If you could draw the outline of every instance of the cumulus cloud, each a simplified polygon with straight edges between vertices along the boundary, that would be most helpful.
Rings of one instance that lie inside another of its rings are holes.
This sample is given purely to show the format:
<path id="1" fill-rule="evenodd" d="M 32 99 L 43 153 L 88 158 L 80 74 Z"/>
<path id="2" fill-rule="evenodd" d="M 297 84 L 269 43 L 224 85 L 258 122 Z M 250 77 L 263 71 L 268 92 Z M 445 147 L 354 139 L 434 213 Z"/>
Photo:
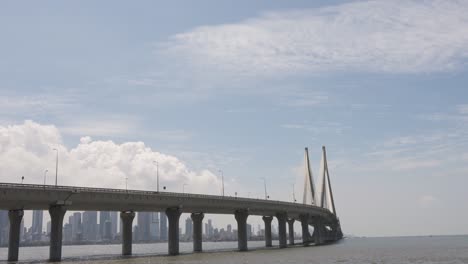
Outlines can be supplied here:
<path id="1" fill-rule="evenodd" d="M 438 203 L 439 200 L 435 197 L 432 195 L 423 195 L 417 198 L 419 199 L 417 200 L 420 206 L 424 208 L 428 208 L 431 207 L 437 203 Z"/>
<path id="2" fill-rule="evenodd" d="M 220 69 L 241 74 L 256 75 L 260 74 L 269 75 L 331 71 L 358 71 L 404 73 L 437 72 L 456 70 L 464 65 L 468 56 L 468 1 L 363 1 L 321 8 L 281 12 L 271 12 L 239 23 L 198 27 L 191 31 L 175 35 L 163 46 L 162 51 L 192 64 L 196 67 Z"/>
<path id="3" fill-rule="evenodd" d="M 43 125 L 29 120 L 20 125 L 0 126 L 0 169 L 2 176 L 1 182 L 20 182 L 21 176 L 25 176 L 25 183 L 43 184 L 44 172 L 48 168 L 47 184 L 55 184 L 55 148 L 59 149 L 59 171 L 58 176 L 60 185 L 66 185 L 117 188 L 125 188 L 126 177 L 128 180 L 128 189 L 156 190 L 156 166 L 153 160 L 159 163 L 160 186 L 167 186 L 167 191 L 181 192 L 184 182 L 188 185 L 185 189 L 189 192 L 219 194 L 220 182 L 214 174 L 207 170 L 193 171 L 175 156 L 164 154 L 153 150 L 141 142 L 127 142 L 119 144 L 112 141 L 96 141 L 89 137 L 82 137 L 79 143 L 74 147 L 69 149 L 63 144 L 61 134 L 58 128 L 52 125 Z"/>

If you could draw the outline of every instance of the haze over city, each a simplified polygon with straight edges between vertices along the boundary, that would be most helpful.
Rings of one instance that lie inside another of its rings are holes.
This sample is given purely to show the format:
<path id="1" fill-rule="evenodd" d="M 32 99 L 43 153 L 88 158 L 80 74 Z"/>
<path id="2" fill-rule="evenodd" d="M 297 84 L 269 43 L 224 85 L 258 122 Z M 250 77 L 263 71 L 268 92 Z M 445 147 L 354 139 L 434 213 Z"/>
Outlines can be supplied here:
<path id="1" fill-rule="evenodd" d="M 465 187 L 468 183 L 468 92 L 467 88 L 468 26 L 468 3 L 464 1 L 299 1 L 290 2 L 239 1 L 235 4 L 215 1 L 167 2 L 140 1 L 136 3 L 113 1 L 84 1 L 79 3 L 47 1 L 29 3 L 26 9 L 21 2 L 3 2 L 0 11 L 0 158 L 1 182 L 40 184 L 55 184 L 56 148 L 59 154 L 58 183 L 62 185 L 156 190 L 157 160 L 161 185 L 171 192 L 221 194 L 223 174 L 226 196 L 264 198 L 264 177 L 269 199 L 301 202 L 304 176 L 304 146 L 309 148 L 313 175 L 317 180 L 322 145 L 326 146 L 337 211 L 345 234 L 361 236 L 390 236 L 468 234 L 468 208 Z M 220 229 L 234 223 L 234 216 L 210 216 Z M 257 216 L 250 221 L 255 230 L 262 220 Z M 28 212 L 24 225 L 31 227 L 32 218 Z M 49 218 L 44 212 L 44 231 Z"/>

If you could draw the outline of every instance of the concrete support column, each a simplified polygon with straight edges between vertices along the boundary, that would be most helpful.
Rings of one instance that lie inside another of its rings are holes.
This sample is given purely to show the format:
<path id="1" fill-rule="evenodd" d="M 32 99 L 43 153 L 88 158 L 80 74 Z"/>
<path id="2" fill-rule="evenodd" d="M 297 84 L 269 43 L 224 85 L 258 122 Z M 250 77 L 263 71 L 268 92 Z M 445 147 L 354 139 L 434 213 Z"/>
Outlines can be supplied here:
<path id="1" fill-rule="evenodd" d="M 49 257 L 49 261 L 53 262 L 57 261 L 61 261 L 62 249 L 62 238 L 63 220 L 66 210 L 63 206 L 52 206 L 49 208 L 49 212 L 51 220 L 50 244 Z"/>
<path id="2" fill-rule="evenodd" d="M 295 244 L 294 229 L 294 224 L 295 220 L 293 219 L 289 219 L 287 220 L 288 226 L 289 242 L 290 245 L 294 245 Z"/>
<path id="3" fill-rule="evenodd" d="M 271 223 L 274 217 L 270 216 L 263 216 L 262 218 L 265 224 L 264 232 L 265 244 L 266 247 L 272 247 L 272 240 Z"/>
<path id="4" fill-rule="evenodd" d="M 322 219 L 319 217 L 315 217 L 314 222 L 313 220 L 314 230 L 314 237 L 315 245 L 318 245 L 323 244 L 323 241 L 325 233 L 324 231 L 325 227 L 324 227 Z"/>
<path id="5" fill-rule="evenodd" d="M 133 223 L 132 225 L 135 216 L 135 212 L 131 211 L 122 211 L 124 212 L 120 212 L 121 223 L 122 227 L 122 254 L 123 256 L 132 255 L 132 233 Z"/>
<path id="6" fill-rule="evenodd" d="M 24 213 L 22 209 L 18 210 L 11 210 L 8 212 L 10 228 L 9 233 L 8 256 L 8 261 L 18 261 L 19 252 L 19 248 L 21 223 Z"/>
<path id="7" fill-rule="evenodd" d="M 204 216 L 204 214 L 202 213 L 191 213 L 191 218 L 193 222 L 193 244 L 194 252 L 201 252 L 202 250 L 202 224 Z"/>
<path id="8" fill-rule="evenodd" d="M 247 221 L 248 214 L 247 210 L 239 210 L 235 212 L 235 218 L 237 222 L 238 230 L 238 247 L 239 251 L 246 251 L 248 250 L 247 243 L 247 224 L 246 219 Z"/>
<path id="9" fill-rule="evenodd" d="M 279 243 L 279 247 L 282 248 L 286 248 L 287 246 L 286 224 L 287 218 L 287 214 L 285 213 L 278 213 L 277 212 L 276 217 L 278 221 L 278 227 Z"/>
<path id="10" fill-rule="evenodd" d="M 181 213 L 181 212 L 180 208 L 168 208 L 167 210 L 166 208 L 166 213 L 168 220 L 169 224 L 168 235 L 168 251 L 169 255 L 178 255 L 179 253 L 179 220 Z"/>
<path id="11" fill-rule="evenodd" d="M 302 230 L 302 239 L 304 247 L 309 245 L 309 236 L 310 238 L 309 230 L 308 226 L 309 226 L 308 222 L 309 220 L 309 216 L 306 214 L 302 214 L 304 215 L 300 215 L 300 218 Z"/>

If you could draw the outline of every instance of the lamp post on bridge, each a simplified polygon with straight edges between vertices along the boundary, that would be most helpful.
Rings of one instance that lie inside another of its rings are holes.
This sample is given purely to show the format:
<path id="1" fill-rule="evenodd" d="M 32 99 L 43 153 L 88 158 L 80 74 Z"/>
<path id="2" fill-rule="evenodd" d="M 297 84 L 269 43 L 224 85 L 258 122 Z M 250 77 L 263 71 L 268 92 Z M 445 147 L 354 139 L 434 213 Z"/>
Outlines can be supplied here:
<path id="1" fill-rule="evenodd" d="M 55 157 L 55 186 L 57 186 L 58 172 L 58 149 L 56 148 L 51 149 L 54 150 L 55 150 L 57 154 Z"/>
<path id="2" fill-rule="evenodd" d="M 184 182 L 182 190 L 183 192 L 181 193 L 185 193 L 185 186 L 189 185 L 185 183 Z"/>
<path id="3" fill-rule="evenodd" d="M 292 194 L 293 198 L 293 202 L 296 202 L 295 193 L 295 185 L 294 182 L 292 186 L 293 186 Z"/>
<path id="4" fill-rule="evenodd" d="M 264 184 L 264 191 L 265 199 L 266 201 L 269 197 L 267 194 L 266 180 L 263 176 L 261 179 L 263 180 Z"/>
<path id="5" fill-rule="evenodd" d="M 159 165 L 158 161 L 154 161 L 152 162 L 156 164 L 156 168 L 157 184 L 157 191 L 159 194 Z"/>
<path id="6" fill-rule="evenodd" d="M 46 177 L 48 170 L 47 168 L 44 172 L 44 184 L 43 184 L 45 188 L 46 182 Z"/>
<path id="7" fill-rule="evenodd" d="M 58 180 L 58 149 L 56 148 L 54 148 L 52 149 L 56 151 L 56 169 L 55 186 L 57 186 Z"/>
<path id="8" fill-rule="evenodd" d="M 221 175 L 222 179 L 222 196 L 224 197 L 225 196 L 224 189 L 224 175 L 222 170 L 218 170 Z"/>

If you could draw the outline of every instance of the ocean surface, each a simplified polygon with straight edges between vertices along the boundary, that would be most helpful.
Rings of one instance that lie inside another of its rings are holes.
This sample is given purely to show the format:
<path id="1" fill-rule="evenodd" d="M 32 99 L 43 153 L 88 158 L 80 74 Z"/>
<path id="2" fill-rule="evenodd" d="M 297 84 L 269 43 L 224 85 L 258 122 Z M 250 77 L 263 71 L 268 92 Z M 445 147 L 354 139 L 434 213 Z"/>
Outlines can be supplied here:
<path id="1" fill-rule="evenodd" d="M 420 264 L 433 263 L 468 263 L 468 236 L 435 236 L 431 237 L 405 237 L 383 238 L 347 238 L 335 244 L 309 247 L 296 246 L 286 249 L 264 248 L 264 241 L 249 241 L 249 252 L 236 252 L 237 242 L 205 242 L 203 246 L 206 253 L 192 253 L 192 243 L 180 243 L 181 256 L 166 256 L 167 250 L 167 243 L 149 244 L 133 244 L 134 257 L 126 258 L 119 256 L 121 250 L 121 245 L 98 245 L 64 246 L 63 251 L 64 263 L 115 264 L 132 263 L 136 264 L 151 263 L 177 263 L 186 264 L 209 263 L 256 263 L 260 264 L 279 263 L 297 264 L 302 263 L 351 263 L 355 264 L 362 263 L 416 263 Z M 20 263 L 45 263 L 48 256 L 48 247 L 21 247 L 20 252 Z M 0 259 L 6 263 L 7 253 L 7 248 L 0 248 Z"/>

